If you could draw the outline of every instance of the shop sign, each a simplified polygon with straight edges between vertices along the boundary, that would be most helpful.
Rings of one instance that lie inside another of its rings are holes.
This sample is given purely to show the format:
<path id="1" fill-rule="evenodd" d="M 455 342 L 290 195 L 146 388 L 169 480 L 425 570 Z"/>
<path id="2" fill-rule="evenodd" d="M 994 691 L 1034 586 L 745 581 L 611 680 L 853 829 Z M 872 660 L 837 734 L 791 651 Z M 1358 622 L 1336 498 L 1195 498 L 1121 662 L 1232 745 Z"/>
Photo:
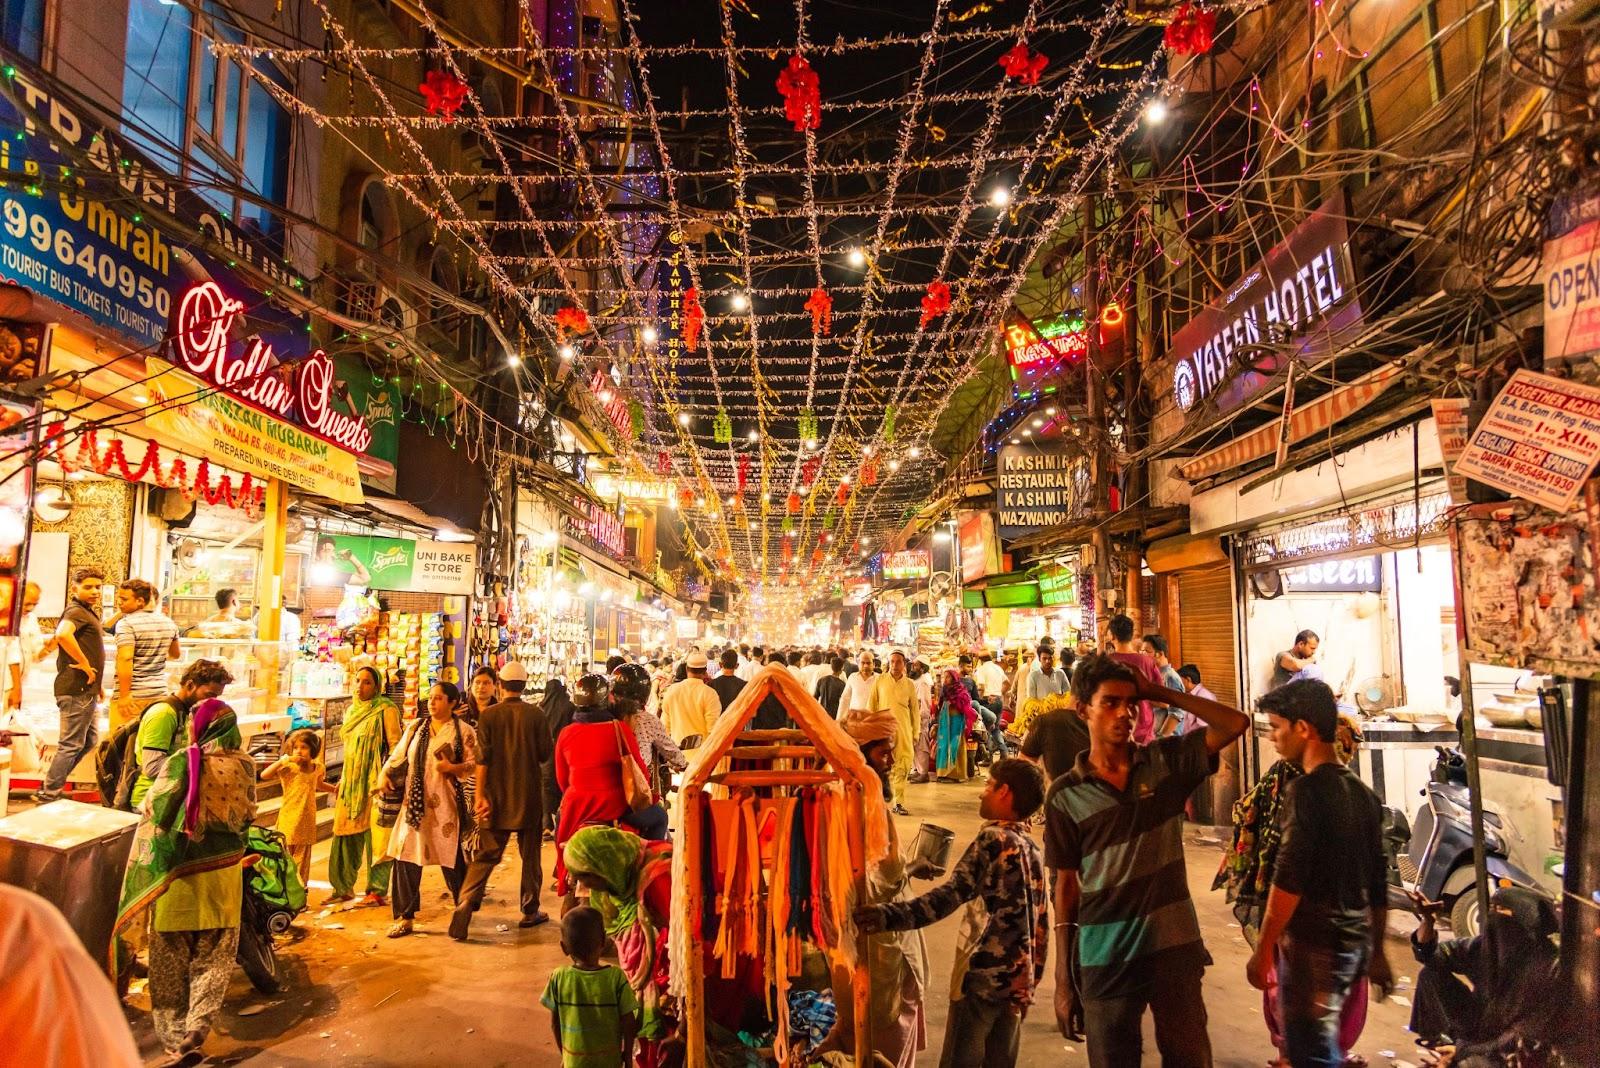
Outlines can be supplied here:
<path id="1" fill-rule="evenodd" d="M 1054 566 L 1039 570 L 1036 577 L 1041 605 L 1045 607 L 1074 606 L 1078 605 L 1078 574 L 1076 568 L 1068 566 Z"/>
<path id="2" fill-rule="evenodd" d="M 843 604 L 848 607 L 860 606 L 870 600 L 873 587 L 871 580 L 866 578 L 854 578 L 843 581 Z"/>
<path id="3" fill-rule="evenodd" d="M 616 431 L 625 440 L 632 440 L 632 419 L 628 404 L 610 376 L 604 370 L 596 370 L 590 381 L 591 390 Z"/>
<path id="4" fill-rule="evenodd" d="M 996 531 L 994 514 L 986 511 L 965 513 L 958 524 L 958 541 L 963 581 L 971 581 L 999 571 L 1001 562 L 999 540 Z"/>
<path id="5" fill-rule="evenodd" d="M 1084 481 L 1088 471 L 1085 454 L 1075 443 L 1054 442 L 1002 446 L 998 453 L 996 487 L 1000 537 L 1014 538 L 1076 518 L 1083 499 Z"/>
<path id="6" fill-rule="evenodd" d="M 656 316 L 663 326 L 661 344 L 667 358 L 669 367 L 674 366 L 683 352 L 684 296 L 693 283 L 683 253 L 684 234 L 675 228 L 667 234 L 672 252 L 659 263 L 657 274 L 657 285 L 661 293 Z"/>
<path id="7" fill-rule="evenodd" d="M 1317 209 L 1228 291 L 1220 305 L 1208 306 L 1173 335 L 1171 346 L 1176 358 L 1172 382 L 1174 403 L 1185 413 L 1209 399 L 1218 414 L 1233 410 L 1261 391 L 1282 366 L 1290 346 L 1301 356 L 1329 351 L 1333 345 L 1332 334 L 1362 321 L 1341 193 Z"/>
<path id="8" fill-rule="evenodd" d="M 1004 335 L 1008 360 L 1012 368 L 1018 371 L 1026 371 L 1048 360 L 1078 360 L 1086 356 L 1088 349 L 1088 337 L 1086 324 L 1081 314 L 1063 314 L 1045 323 L 1015 322 L 1005 324 Z"/>
<path id="9" fill-rule="evenodd" d="M 615 512 L 604 506 L 590 502 L 589 507 L 589 519 L 581 520 L 565 519 L 570 529 L 588 539 L 613 556 L 620 559 L 626 556 L 626 531 L 621 517 Z"/>
<path id="10" fill-rule="evenodd" d="M 1557 373 L 1591 362 L 1590 358 L 1600 352 L 1600 190 L 1586 189 L 1556 201 L 1548 226 L 1542 266 L 1544 302 L 1544 370 Z"/>
<path id="11" fill-rule="evenodd" d="M 154 357 L 147 357 L 145 363 L 152 403 L 143 420 L 153 431 L 170 437 L 199 456 L 211 458 L 231 468 L 273 478 L 346 504 L 363 501 L 357 457 L 334 443 L 274 417 Z"/>
<path id="12" fill-rule="evenodd" d="M 469 596 L 473 591 L 477 560 L 476 545 L 355 535 L 322 535 L 317 539 L 308 577 L 312 586 L 354 585 L 381 590 Z"/>
<path id="13" fill-rule="evenodd" d="M 1381 570 L 1378 556 L 1359 557 L 1313 563 L 1282 569 L 1281 574 L 1289 592 L 1378 592 L 1381 588 Z"/>
<path id="14" fill-rule="evenodd" d="M 663 479 L 629 477 L 602 472 L 595 475 L 590 487 L 596 495 L 609 501 L 622 500 L 635 503 L 646 502 L 665 503 L 676 493 L 675 485 Z"/>
<path id="15" fill-rule="evenodd" d="M 1457 473 L 1560 512 L 1569 508 L 1600 458 L 1600 389 L 1522 369 L 1515 372 L 1475 428 L 1455 467 Z"/>
<path id="16" fill-rule="evenodd" d="M 886 580 L 909 580 L 924 579 L 929 576 L 931 569 L 930 553 L 926 550 L 903 550 L 888 554 L 883 565 L 883 575 Z"/>
<path id="17" fill-rule="evenodd" d="M 236 279 L 229 266 L 193 248 L 195 230 L 225 248 L 227 260 L 248 265 L 284 286 L 300 287 L 304 284 L 280 256 L 268 251 L 227 220 L 183 180 L 168 175 L 122 138 L 117 128 L 94 122 L 87 113 L 48 89 L 49 78 L 9 51 L 5 60 L 12 87 L 39 125 L 6 104 L 0 117 L 0 171 L 16 176 L 0 192 L 0 277 L 28 288 L 149 349 L 160 343 L 183 283 L 195 277 Z M 153 219 L 157 212 L 184 220 L 186 233 L 164 234 Z"/>

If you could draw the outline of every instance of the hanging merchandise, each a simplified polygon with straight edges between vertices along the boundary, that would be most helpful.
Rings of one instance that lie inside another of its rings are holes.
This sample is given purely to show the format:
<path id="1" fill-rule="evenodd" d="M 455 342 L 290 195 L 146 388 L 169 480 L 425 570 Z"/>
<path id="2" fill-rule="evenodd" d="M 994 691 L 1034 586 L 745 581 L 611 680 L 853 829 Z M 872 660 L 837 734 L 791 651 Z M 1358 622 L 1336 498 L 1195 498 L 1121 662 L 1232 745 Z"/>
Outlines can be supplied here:
<path id="1" fill-rule="evenodd" d="M 1163 39 L 1165 46 L 1176 55 L 1201 55 L 1209 52 L 1213 46 L 1216 22 L 1216 13 L 1195 4 L 1185 2 L 1180 4 L 1164 32 Z"/>
<path id="2" fill-rule="evenodd" d="M 569 305 L 561 308 L 557 311 L 554 319 L 558 332 L 578 334 L 587 333 L 590 329 L 590 323 L 586 312 L 581 308 Z"/>
<path id="3" fill-rule="evenodd" d="M 928 284 L 925 296 L 921 298 L 922 313 L 919 326 L 925 329 L 932 320 L 944 314 L 949 308 L 951 300 L 949 287 L 941 280 L 936 280 Z"/>
<path id="4" fill-rule="evenodd" d="M 447 120 L 453 120 L 462 106 L 468 93 L 468 86 L 452 73 L 440 70 L 430 70 L 418 88 L 426 102 L 429 114 L 437 115 Z"/>
<path id="5" fill-rule="evenodd" d="M 826 336 L 831 334 L 831 322 L 832 300 L 823 288 L 817 287 L 811 293 L 805 305 L 812 317 L 814 336 Z"/>
<path id="6" fill-rule="evenodd" d="M 817 129 L 820 125 L 820 93 L 818 76 L 803 56 L 798 54 L 791 56 L 786 67 L 777 78 L 776 85 L 785 102 L 785 116 L 797 132 Z"/>
<path id="7" fill-rule="evenodd" d="M 705 313 L 698 296 L 698 288 L 691 286 L 684 292 L 683 309 L 683 344 L 685 350 L 692 353 L 698 351 L 705 320 Z"/>
<path id="8" fill-rule="evenodd" d="M 1007 77 L 1017 79 L 1022 85 L 1037 85 L 1048 61 L 1042 53 L 1030 53 L 1026 44 L 1019 43 L 999 59 L 999 64 L 1005 71 Z"/>
<path id="9" fill-rule="evenodd" d="M 869 600 L 861 608 L 860 628 L 859 635 L 863 641 L 873 642 L 877 641 L 877 609 L 875 603 Z"/>
<path id="10" fill-rule="evenodd" d="M 713 420 L 713 441 L 718 444 L 729 444 L 732 440 L 732 425 L 731 420 L 725 409 L 719 408 Z"/>

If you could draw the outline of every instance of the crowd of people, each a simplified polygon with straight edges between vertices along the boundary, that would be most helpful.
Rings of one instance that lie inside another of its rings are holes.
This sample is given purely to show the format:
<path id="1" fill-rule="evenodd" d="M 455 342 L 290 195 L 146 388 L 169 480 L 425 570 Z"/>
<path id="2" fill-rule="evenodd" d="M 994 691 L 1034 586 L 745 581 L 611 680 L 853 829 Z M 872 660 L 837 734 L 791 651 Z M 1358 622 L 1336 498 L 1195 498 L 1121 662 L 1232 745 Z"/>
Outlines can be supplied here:
<path id="1" fill-rule="evenodd" d="M 547 924 L 541 845 L 553 841 L 562 949 L 573 962 L 551 975 L 542 997 L 566 1065 L 670 1065 L 684 1052 L 668 983 L 673 848 L 669 812 L 676 777 L 761 670 L 789 672 L 860 747 L 894 813 L 909 816 L 907 785 L 988 777 L 976 800 L 982 828 L 939 884 L 917 895 L 911 880 L 935 874 L 928 862 L 902 856 L 892 819 L 890 853 L 873 867 L 854 915 L 870 961 L 873 1052 L 908 1068 L 925 1046 L 926 957 L 919 930 L 965 907 L 940 1066 L 1015 1065 L 1023 1020 L 1053 959 L 1055 1023 L 1063 1035 L 1082 1040 L 1096 1068 L 1140 1064 L 1147 1012 L 1165 1066 L 1212 1064 L 1202 977 L 1210 962 L 1188 886 L 1182 827 L 1193 796 L 1249 725 L 1245 713 L 1215 701 L 1193 664 L 1173 665 L 1165 640 L 1114 616 L 1106 645 L 954 654 L 932 663 L 904 650 L 724 647 L 635 662 L 620 657 L 572 682 L 552 678 L 534 703 L 522 663 L 477 668 L 465 690 L 437 681 L 415 717 L 406 721 L 376 667 L 360 667 L 340 730 L 342 772 L 330 783 L 316 731 L 294 731 L 264 771 L 242 752 L 224 665 L 203 659 L 188 666 L 175 692 L 154 693 L 147 678 L 166 662 L 173 634 L 143 616 L 154 595 L 135 580 L 119 590 L 117 698 L 125 712 L 112 741 L 127 750 L 111 800 L 142 814 L 117 917 L 117 969 L 147 969 L 154 1029 L 170 1065 L 197 1063 L 219 1012 L 239 942 L 246 831 L 255 819 L 258 780 L 281 787 L 278 827 L 301 880 L 310 882 L 320 795 L 332 795 L 327 903 L 390 908 L 392 939 L 417 930 L 423 868 L 438 867 L 450 897 L 448 936 L 466 940 L 492 874 L 517 839 L 520 926 Z M 1361 734 L 1302 663 L 1259 702 L 1281 758 L 1235 807 L 1235 835 L 1217 878 L 1254 947 L 1246 978 L 1264 991 L 1263 1016 L 1284 1065 L 1345 1066 L 1362 1027 L 1368 987 L 1384 995 L 1393 982 L 1385 948 L 1387 889 L 1377 798 L 1348 768 Z M 1480 940 L 1438 940 L 1431 903 L 1417 900 L 1415 1031 L 1468 1065 L 1540 1048 L 1538 987 L 1556 968 L 1548 903 L 1523 891 L 1501 891 Z M 99 613 L 67 614 L 56 634 L 64 728 L 94 685 Z M 770 693 L 750 708 L 749 729 L 790 727 L 789 706 Z M 813 1055 L 852 1052 L 849 998 Z M 79 574 L 72 595 L 85 607 L 99 603 L 98 575 Z"/>

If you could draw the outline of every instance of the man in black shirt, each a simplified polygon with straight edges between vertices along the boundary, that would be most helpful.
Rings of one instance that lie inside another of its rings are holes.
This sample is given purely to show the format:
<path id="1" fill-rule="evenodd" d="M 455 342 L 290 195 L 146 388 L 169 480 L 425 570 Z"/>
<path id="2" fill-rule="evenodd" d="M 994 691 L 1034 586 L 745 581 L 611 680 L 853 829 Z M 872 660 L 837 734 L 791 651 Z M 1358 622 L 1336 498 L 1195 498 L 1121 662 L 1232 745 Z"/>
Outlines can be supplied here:
<path id="1" fill-rule="evenodd" d="M 1276 954 L 1285 1049 L 1294 1068 L 1334 1068 L 1344 1062 L 1338 1039 L 1339 1015 L 1353 983 L 1365 971 L 1382 997 L 1394 983 L 1384 949 L 1387 885 L 1381 842 L 1381 805 L 1375 794 L 1335 757 L 1337 713 L 1333 692 L 1321 681 L 1303 680 L 1284 685 L 1261 698 L 1258 706 L 1269 715 L 1272 739 L 1283 759 L 1298 763 L 1306 773 L 1288 784 L 1282 818 L 1282 837 L 1260 937 L 1246 972 L 1251 985 L 1263 989 Z"/>
<path id="2" fill-rule="evenodd" d="M 844 673 L 846 664 L 843 658 L 836 655 L 829 661 L 830 673 L 819 677 L 815 686 L 814 695 L 820 704 L 837 720 L 840 712 L 839 705 L 845 690 L 845 680 Z"/>
<path id="3" fill-rule="evenodd" d="M 1076 710 L 1062 708 L 1043 713 L 1034 718 L 1020 750 L 1024 756 L 1043 764 L 1048 779 L 1051 783 L 1071 769 L 1080 754 L 1086 752 L 1090 746 L 1088 731 L 1083 719 Z"/>
<path id="4" fill-rule="evenodd" d="M 739 664 L 739 654 L 737 650 L 730 648 L 722 652 L 720 659 L 721 672 L 716 678 L 709 681 L 708 685 L 716 692 L 721 704 L 721 709 L 725 711 L 744 688 L 746 682 L 736 674 Z"/>
<path id="5" fill-rule="evenodd" d="M 103 574 L 99 569 L 84 566 L 74 573 L 71 597 L 63 613 L 56 632 L 58 659 L 54 693 L 60 713 L 59 746 L 48 768 L 41 788 L 32 797 L 42 803 L 58 799 L 71 771 L 86 752 L 92 752 L 96 744 L 95 709 L 102 690 L 102 674 L 105 662 L 104 633 L 99 609 Z"/>

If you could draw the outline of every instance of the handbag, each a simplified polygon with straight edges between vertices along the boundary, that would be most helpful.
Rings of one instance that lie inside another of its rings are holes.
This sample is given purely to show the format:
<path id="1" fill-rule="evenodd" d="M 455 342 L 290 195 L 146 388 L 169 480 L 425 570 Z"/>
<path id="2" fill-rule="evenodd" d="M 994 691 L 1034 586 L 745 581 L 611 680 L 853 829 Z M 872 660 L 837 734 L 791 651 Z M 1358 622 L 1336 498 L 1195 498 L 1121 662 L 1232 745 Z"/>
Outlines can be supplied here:
<path id="1" fill-rule="evenodd" d="M 628 751 L 623 739 L 620 721 L 613 721 L 618 751 L 621 764 L 621 779 L 624 798 L 631 812 L 638 812 L 648 808 L 654 804 L 654 798 L 648 781 L 644 773 Z"/>
<path id="2" fill-rule="evenodd" d="M 469 863 L 475 860 L 481 846 L 481 835 L 475 812 L 476 783 L 474 775 L 456 778 L 456 787 L 460 833 L 459 842 L 463 859 Z M 453 762 L 459 764 L 464 759 L 464 748 L 460 726 L 462 718 L 458 716 L 456 721 L 457 729 Z"/>
<path id="3" fill-rule="evenodd" d="M 391 774 L 381 773 L 380 788 L 376 796 L 374 819 L 378 826 L 384 828 L 393 828 L 398 821 L 401 810 L 404 806 L 405 774 L 400 775 L 398 785 Z M 398 747 L 402 751 L 408 751 L 414 734 L 416 725 L 421 720 L 413 720 L 406 728 Z"/>

